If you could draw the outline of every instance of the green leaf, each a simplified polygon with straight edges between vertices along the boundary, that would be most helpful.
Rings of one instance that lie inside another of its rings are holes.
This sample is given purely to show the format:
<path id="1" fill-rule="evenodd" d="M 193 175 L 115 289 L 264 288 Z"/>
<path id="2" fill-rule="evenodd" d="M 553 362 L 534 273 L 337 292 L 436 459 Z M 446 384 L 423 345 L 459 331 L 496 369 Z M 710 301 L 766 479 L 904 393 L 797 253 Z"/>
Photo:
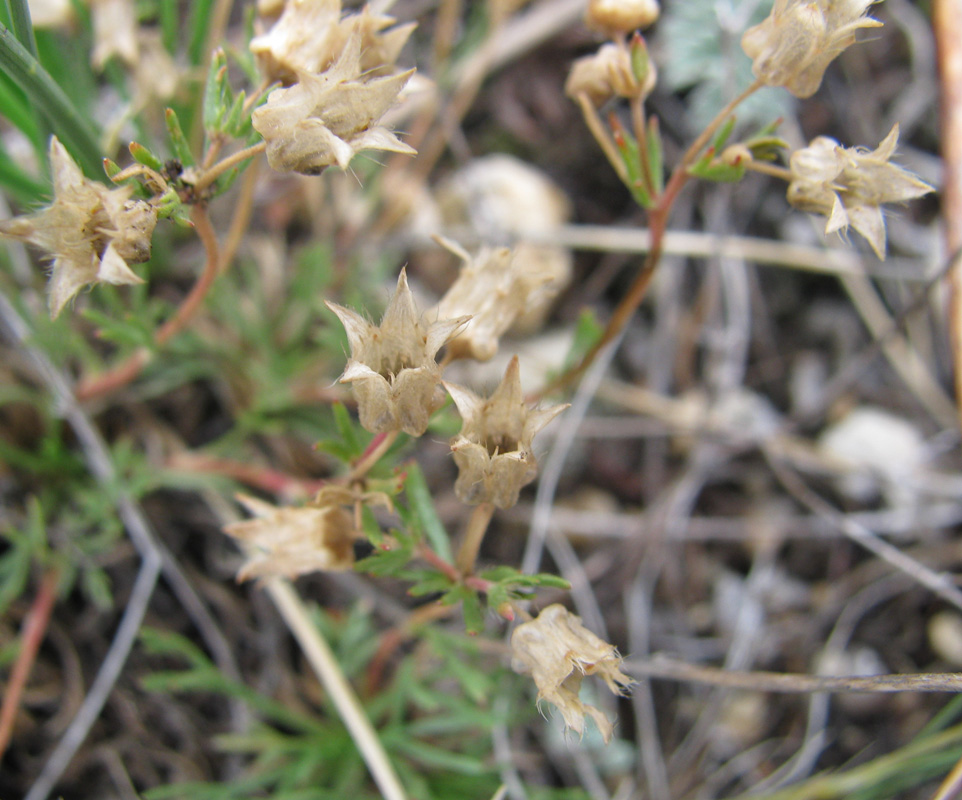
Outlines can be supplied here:
<path id="1" fill-rule="evenodd" d="M 406 477 L 405 484 L 405 493 L 410 502 L 411 510 L 414 514 L 420 528 L 424 533 L 431 547 L 440 557 L 449 562 L 453 560 L 449 536 L 442 523 L 435 508 L 433 497 L 420 467 L 416 462 L 410 461 L 405 466 Z"/>
<path id="2" fill-rule="evenodd" d="M 619 125 L 614 132 L 615 143 L 626 169 L 626 184 L 636 202 L 644 208 L 649 208 L 653 207 L 653 201 L 645 186 L 641 164 L 641 159 L 637 142 L 629 132 Z"/>
<path id="3" fill-rule="evenodd" d="M 234 99 L 234 102 L 226 116 L 223 126 L 224 132 L 233 137 L 239 139 L 243 138 L 249 134 L 251 130 L 251 117 L 249 113 L 245 114 L 244 109 L 246 101 L 246 92 L 242 90 Z"/>
<path id="4" fill-rule="evenodd" d="M 348 448 L 349 456 L 346 461 L 357 459 L 362 455 L 367 445 L 366 441 L 362 440 L 362 436 L 358 433 L 353 420 L 345 405 L 340 402 L 335 402 L 332 407 L 335 425 L 340 436 Z"/>
<path id="5" fill-rule="evenodd" d="M 599 323 L 593 310 L 585 307 L 580 313 L 576 323 L 571 345 L 565 357 L 563 370 L 567 370 L 578 364 L 603 335 L 604 326 Z"/>
<path id="6" fill-rule="evenodd" d="M 656 34 L 661 57 L 659 61 L 659 85 L 677 91 L 689 89 L 686 99 L 687 128 L 693 135 L 704 129 L 729 101 L 753 82 L 752 63 L 739 46 L 731 28 L 732 19 L 744 20 L 744 28 L 761 22 L 771 10 L 771 3 L 754 0 L 728 0 L 721 6 L 714 0 L 686 0 L 682 2 L 663 4 Z M 794 99 L 782 89 L 765 88 L 750 97 L 738 107 L 739 119 L 748 125 L 770 120 L 773 113 L 787 116 L 794 105 Z"/>
<path id="7" fill-rule="evenodd" d="M 4 151 L 0 150 L 0 184 L 14 196 L 18 202 L 26 206 L 32 205 L 48 194 L 48 187 L 21 169 Z"/>
<path id="8" fill-rule="evenodd" d="M 452 586 L 452 582 L 450 578 L 440 572 L 425 570 L 419 570 L 414 572 L 412 576 L 417 581 L 408 590 L 408 594 L 415 597 L 418 597 L 436 593 L 443 593 L 449 591 Z"/>
<path id="9" fill-rule="evenodd" d="M 354 569 L 376 576 L 397 575 L 413 558 L 415 538 L 394 530 L 395 544 L 389 548 L 379 548 L 370 556 L 355 563 Z"/>
<path id="10" fill-rule="evenodd" d="M 0 25 L 0 67 L 24 92 L 30 101 L 44 116 L 52 130 L 75 157 L 85 174 L 92 179 L 99 179 L 102 174 L 101 154 L 97 134 L 91 126 L 89 120 L 82 116 L 65 93 L 38 61 L 24 47 L 5 26 Z"/>
<path id="11" fill-rule="evenodd" d="M 393 749 L 417 760 L 426 766 L 453 771 L 466 775 L 479 776 L 490 773 L 490 768 L 480 759 L 452 752 L 409 738 L 405 739 L 401 738 L 393 743 Z"/>
<path id="12" fill-rule="evenodd" d="M 743 178 L 747 169 L 743 164 L 731 165 L 712 159 L 707 161 L 700 161 L 688 168 L 688 173 L 695 177 L 714 182 L 737 182 Z"/>
<path id="13" fill-rule="evenodd" d="M 223 131 L 223 123 L 228 114 L 233 103 L 233 94 L 227 78 L 228 72 L 227 60 L 223 49 L 219 48 L 214 53 L 210 62 L 203 101 L 203 120 L 205 129 L 211 137 Z"/>
<path id="14" fill-rule="evenodd" d="M 205 48 L 207 40 L 213 0 L 195 0 L 191 4 L 191 15 L 188 23 L 190 36 L 188 47 L 188 52 L 191 63 L 198 66 L 206 57 Z"/>
<path id="15" fill-rule="evenodd" d="M 724 147 L 732 133 L 736 122 L 735 117 L 731 116 L 720 127 L 712 142 L 711 147 L 715 152 L 720 152 Z"/>
<path id="16" fill-rule="evenodd" d="M 43 137 L 41 136 L 37 120 L 32 108 L 26 103 L 22 91 L 3 72 L 0 76 L 0 114 L 8 120 L 25 135 L 39 152 L 43 152 Z"/>

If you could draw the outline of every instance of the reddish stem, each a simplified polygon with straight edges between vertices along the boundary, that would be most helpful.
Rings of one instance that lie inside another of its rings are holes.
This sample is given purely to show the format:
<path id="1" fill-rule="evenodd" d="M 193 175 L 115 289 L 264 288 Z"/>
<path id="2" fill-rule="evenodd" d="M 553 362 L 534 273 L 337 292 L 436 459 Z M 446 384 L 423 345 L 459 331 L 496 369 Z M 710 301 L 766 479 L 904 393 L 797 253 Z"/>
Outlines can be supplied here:
<path id="1" fill-rule="evenodd" d="M 48 572 L 43 578 L 30 610 L 25 619 L 21 633 L 21 646 L 7 685 L 0 708 L 0 759 L 2 759 L 12 737 L 13 729 L 20 700 L 27 683 L 41 643 L 46 632 L 56 597 L 56 590 L 59 580 L 59 573 L 55 569 Z"/>
<path id="2" fill-rule="evenodd" d="M 174 315 L 158 329 L 154 336 L 155 345 L 161 347 L 183 329 L 196 313 L 218 274 L 220 262 L 218 241 L 205 207 L 199 204 L 193 208 L 192 221 L 205 249 L 206 260 L 203 272 Z M 81 402 L 108 394 L 128 384 L 136 378 L 152 358 L 152 353 L 145 348 L 134 353 L 129 359 L 113 369 L 93 378 L 81 381 L 76 388 L 75 395 Z"/>
<path id="3" fill-rule="evenodd" d="M 300 479 L 280 471 L 226 459 L 216 458 L 194 453 L 181 453 L 173 456 L 167 461 L 167 466 L 173 469 L 211 474 L 224 475 L 247 485 L 277 495 L 295 496 L 300 495 L 314 495 L 329 482 L 318 479 L 314 480 Z"/>
<path id="4" fill-rule="evenodd" d="M 618 336 L 646 295 L 660 260 L 668 219 L 675 201 L 689 178 L 688 169 L 737 105 L 763 86 L 759 81 L 755 82 L 726 105 L 691 145 L 673 171 L 665 190 L 658 196 L 656 206 L 649 211 L 649 226 L 651 237 L 651 246 L 642 266 L 628 291 L 616 308 L 603 334 L 579 363 L 559 376 L 537 392 L 527 397 L 530 402 L 564 388 L 584 373 L 604 347 Z"/>

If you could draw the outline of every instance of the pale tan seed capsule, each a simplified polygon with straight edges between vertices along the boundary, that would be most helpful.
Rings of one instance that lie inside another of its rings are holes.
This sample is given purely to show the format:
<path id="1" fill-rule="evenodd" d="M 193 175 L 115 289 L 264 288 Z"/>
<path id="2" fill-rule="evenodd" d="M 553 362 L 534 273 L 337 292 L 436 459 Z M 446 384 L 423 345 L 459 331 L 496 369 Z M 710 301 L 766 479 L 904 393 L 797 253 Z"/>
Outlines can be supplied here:
<path id="1" fill-rule="evenodd" d="M 435 359 L 437 351 L 465 325 L 469 317 L 425 323 L 417 311 L 405 272 L 401 270 L 396 291 L 379 325 L 374 325 L 350 309 L 328 302 L 327 306 L 338 316 L 345 328 L 352 353 L 339 382 L 351 383 L 357 401 L 361 426 L 373 433 L 385 433 L 400 430 L 412 436 L 420 436 L 426 431 L 431 415 L 445 403 L 440 371 Z"/>
<path id="2" fill-rule="evenodd" d="M 533 437 L 567 406 L 559 405 L 543 409 L 529 408 L 525 403 L 520 381 L 519 361 L 516 355 L 509 364 L 501 383 L 488 398 L 482 398 L 466 388 L 450 383 L 443 384 L 455 403 L 463 421 L 461 432 L 449 443 L 459 472 L 454 492 L 462 502 L 471 505 L 489 502 L 502 509 L 512 507 L 517 503 L 521 489 L 536 478 L 537 462 L 532 449 Z"/>
<path id="3" fill-rule="evenodd" d="M 0 235 L 21 240 L 45 250 L 53 260 L 48 290 L 50 312 L 54 318 L 84 286 L 96 283 L 125 284 L 143 283 L 142 279 L 130 269 L 129 264 L 145 262 L 150 257 L 151 239 L 157 220 L 157 209 L 148 202 L 132 197 L 132 186 L 110 189 L 100 183 L 87 179 L 56 137 L 50 137 L 50 158 L 54 195 L 51 205 L 31 215 L 0 221 Z"/>
<path id="4" fill-rule="evenodd" d="M 608 35 L 625 34 L 650 27 L 659 17 L 660 11 L 658 0 L 589 0 L 585 21 L 588 27 Z"/>
<path id="5" fill-rule="evenodd" d="M 291 578 L 316 571 L 343 571 L 352 569 L 354 561 L 352 516 L 338 505 L 295 507 L 286 508 L 278 507 L 252 497 L 240 495 L 236 498 L 256 518 L 233 523 L 224 527 L 225 532 L 248 546 L 248 559 L 238 572 L 237 581 L 278 576 Z"/>
<path id="6" fill-rule="evenodd" d="M 538 701 L 546 700 L 556 706 L 563 716 L 566 727 L 583 734 L 586 715 L 594 719 L 606 743 L 610 741 L 613 731 L 612 724 L 599 709 L 581 702 L 578 695 L 584 676 L 599 675 L 614 694 L 625 695 L 633 680 L 621 671 L 622 661 L 615 646 L 605 642 L 585 627 L 581 619 L 559 604 L 553 604 L 542 610 L 536 619 L 518 626 L 511 636 L 512 668 L 518 673 L 531 675 L 538 689 Z"/>

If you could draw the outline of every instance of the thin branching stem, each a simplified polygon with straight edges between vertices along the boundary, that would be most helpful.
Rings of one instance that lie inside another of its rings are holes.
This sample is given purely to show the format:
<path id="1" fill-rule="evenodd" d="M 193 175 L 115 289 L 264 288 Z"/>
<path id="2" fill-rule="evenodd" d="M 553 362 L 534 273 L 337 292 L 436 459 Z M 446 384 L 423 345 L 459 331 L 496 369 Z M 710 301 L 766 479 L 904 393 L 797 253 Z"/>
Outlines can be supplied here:
<path id="1" fill-rule="evenodd" d="M 396 430 L 377 435 L 371 443 L 367 450 L 353 467 L 346 481 L 349 484 L 362 480 L 367 473 L 373 468 L 394 443 L 399 435 L 400 431 Z"/>
<path id="2" fill-rule="evenodd" d="M 233 167 L 265 151 L 268 144 L 263 141 L 236 152 L 213 165 L 202 174 L 193 187 L 196 192 L 201 192 L 211 186 L 220 176 Z"/>
<path id="3" fill-rule="evenodd" d="M 647 192 L 650 197 L 655 197 L 657 193 L 657 188 L 651 171 L 649 159 L 649 146 L 646 126 L 645 122 L 644 101 L 642 97 L 633 97 L 630 101 L 631 119 L 635 137 L 638 145 L 642 178 Z"/>
<path id="4" fill-rule="evenodd" d="M 206 259 L 202 274 L 173 316 L 156 331 L 154 340 L 156 347 L 162 347 L 174 336 L 183 330 L 200 308 L 220 270 L 219 245 L 206 208 L 200 204 L 193 209 L 192 220 L 196 231 L 205 249 Z M 85 401 L 108 394 L 121 388 L 135 379 L 152 358 L 152 352 L 146 348 L 141 348 L 117 367 L 94 378 L 81 382 L 76 389 L 77 400 Z"/>
<path id="5" fill-rule="evenodd" d="M 780 179 L 790 183 L 793 178 L 791 171 L 787 168 L 766 162 L 751 160 L 743 163 L 743 166 L 748 170 L 756 172 Z"/>
<path id="6" fill-rule="evenodd" d="M 598 144 L 612 167 L 620 179 L 627 184 L 628 180 L 627 170 L 614 142 L 603 123 L 588 95 L 584 92 L 579 92 L 576 99 L 580 108 L 587 127 Z"/>
<path id="7" fill-rule="evenodd" d="M 481 544 L 493 515 L 495 508 L 491 502 L 484 502 L 475 507 L 470 518 L 456 557 L 456 566 L 463 576 L 471 574 L 474 570 Z"/>
<path id="8" fill-rule="evenodd" d="M 19 650 L 4 691 L 0 713 L 0 759 L 1 761 L 11 739 L 17 712 L 19 708 L 22 695 L 27 683 L 41 643 L 45 636 L 56 597 L 56 589 L 60 578 L 58 570 L 52 568 L 44 575 L 23 625 Z"/>
<path id="9" fill-rule="evenodd" d="M 663 240 L 667 229 L 667 222 L 675 201 L 689 178 L 687 170 L 735 108 L 763 85 L 756 81 L 743 92 L 727 104 L 709 124 L 689 148 L 674 170 L 656 205 L 649 213 L 649 224 L 651 236 L 650 249 L 631 286 L 614 311 L 604 332 L 579 363 L 563 373 L 528 399 L 536 399 L 564 388 L 584 373 L 604 346 L 614 339 L 631 318 L 646 295 L 660 261 Z M 590 107 L 590 101 L 584 96 L 584 100 Z"/>

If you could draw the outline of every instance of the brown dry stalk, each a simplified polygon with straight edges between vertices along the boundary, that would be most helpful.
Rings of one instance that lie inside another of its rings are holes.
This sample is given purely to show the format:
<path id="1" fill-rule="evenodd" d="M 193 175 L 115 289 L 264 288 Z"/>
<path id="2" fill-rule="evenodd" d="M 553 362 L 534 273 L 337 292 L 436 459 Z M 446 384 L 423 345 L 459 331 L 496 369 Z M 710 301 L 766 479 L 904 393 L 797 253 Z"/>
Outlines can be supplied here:
<path id="1" fill-rule="evenodd" d="M 943 166 L 942 207 L 947 252 L 952 255 L 962 248 L 962 0 L 935 0 L 932 9 L 940 82 L 941 135 Z M 957 405 L 962 399 L 962 262 L 958 262 L 951 273 L 949 317 L 950 332 L 955 371 L 955 382 Z"/>
<path id="2" fill-rule="evenodd" d="M 890 674 L 862 677 L 843 677 L 757 671 L 740 671 L 695 665 L 663 656 L 656 656 L 647 660 L 626 660 L 624 666 L 625 671 L 632 676 L 687 682 L 703 683 L 735 689 L 762 692 L 795 693 L 833 692 L 888 693 L 909 691 L 918 692 L 959 692 L 962 688 L 962 673 Z"/>

